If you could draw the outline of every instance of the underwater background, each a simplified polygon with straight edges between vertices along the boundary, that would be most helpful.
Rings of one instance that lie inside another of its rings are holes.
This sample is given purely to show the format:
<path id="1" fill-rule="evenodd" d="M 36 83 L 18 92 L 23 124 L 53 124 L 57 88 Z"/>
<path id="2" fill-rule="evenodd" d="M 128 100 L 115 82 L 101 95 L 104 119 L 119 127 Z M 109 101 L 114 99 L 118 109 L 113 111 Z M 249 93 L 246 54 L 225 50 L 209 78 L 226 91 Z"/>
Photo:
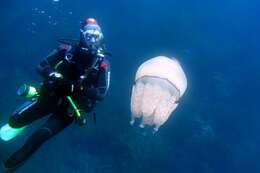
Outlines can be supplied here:
<path id="1" fill-rule="evenodd" d="M 37 1 L 33 0 L 21 1 L 10 0 L 1 2 L 0 9 L 0 53 L 1 57 L 0 68 L 1 93 L 0 102 L 1 113 L 0 120 L 1 127 L 7 122 L 8 118 L 17 105 L 22 104 L 25 100 L 16 96 L 16 88 L 23 83 L 37 84 L 42 80 L 34 70 L 38 63 L 51 51 L 60 44 L 56 41 L 61 38 L 78 38 L 80 21 L 86 17 L 93 17 L 97 19 L 103 30 L 107 47 L 113 56 L 109 58 L 111 65 L 111 84 L 109 92 L 104 101 L 97 106 L 97 125 L 90 118 L 86 127 L 80 128 L 74 124 L 47 142 L 20 168 L 15 172 L 20 173 L 36 172 L 35 173 L 140 173 L 144 172 L 155 173 L 227 173 L 231 172 L 242 173 L 246 172 L 255 173 L 260 173 L 260 117 L 259 113 L 260 63 L 259 38 L 260 32 L 259 11 L 260 1 L 232 0 L 223 1 L 189 0 L 149 0 L 94 1 L 82 0 L 47 0 Z M 174 56 L 179 60 L 187 76 L 188 82 L 188 88 L 178 108 L 169 119 L 159 130 L 155 135 L 146 135 L 129 125 L 130 117 L 130 95 L 136 69 L 143 61 L 159 55 Z M 40 120 L 27 129 L 25 133 L 8 142 L 0 142 L 0 158 L 1 164 L 12 153 L 22 145 L 28 137 L 45 120 Z"/>

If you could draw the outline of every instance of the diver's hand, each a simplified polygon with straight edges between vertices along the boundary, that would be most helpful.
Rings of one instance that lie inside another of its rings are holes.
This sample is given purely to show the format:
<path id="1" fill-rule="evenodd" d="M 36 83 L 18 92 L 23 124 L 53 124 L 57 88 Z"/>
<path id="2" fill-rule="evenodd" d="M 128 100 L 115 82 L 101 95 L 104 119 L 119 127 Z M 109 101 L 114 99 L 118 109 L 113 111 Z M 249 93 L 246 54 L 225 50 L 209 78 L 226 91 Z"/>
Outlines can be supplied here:
<path id="1" fill-rule="evenodd" d="M 49 78 L 53 80 L 59 80 L 63 79 L 63 75 L 60 73 L 56 72 L 52 72 L 49 74 Z"/>

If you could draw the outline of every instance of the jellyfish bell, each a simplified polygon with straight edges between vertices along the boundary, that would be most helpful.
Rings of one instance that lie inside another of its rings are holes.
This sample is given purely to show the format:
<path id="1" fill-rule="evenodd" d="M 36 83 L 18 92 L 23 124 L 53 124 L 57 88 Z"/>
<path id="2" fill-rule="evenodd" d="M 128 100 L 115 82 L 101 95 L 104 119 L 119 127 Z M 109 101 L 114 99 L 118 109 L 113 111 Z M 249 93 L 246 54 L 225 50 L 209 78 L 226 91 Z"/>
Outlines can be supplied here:
<path id="1" fill-rule="evenodd" d="M 135 80 L 134 84 L 132 88 L 131 103 L 131 112 L 132 114 L 130 124 L 135 124 L 137 118 L 141 121 L 139 125 L 142 129 L 146 126 L 154 127 L 152 128 L 156 131 L 158 131 L 159 127 L 164 124 L 175 109 L 177 108 L 179 99 L 182 97 L 186 90 L 187 86 L 187 81 L 186 76 L 180 64 L 177 59 L 173 58 L 169 58 L 165 56 L 160 56 L 153 58 L 146 61 L 140 65 L 136 73 Z"/>

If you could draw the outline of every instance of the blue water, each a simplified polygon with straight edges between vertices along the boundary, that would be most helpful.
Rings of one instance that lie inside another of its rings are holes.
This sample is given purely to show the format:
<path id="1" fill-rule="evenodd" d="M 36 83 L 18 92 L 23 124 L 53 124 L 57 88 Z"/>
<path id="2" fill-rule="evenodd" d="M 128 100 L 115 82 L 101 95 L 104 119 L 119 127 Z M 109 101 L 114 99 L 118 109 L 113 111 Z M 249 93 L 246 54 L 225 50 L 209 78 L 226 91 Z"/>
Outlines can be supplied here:
<path id="1" fill-rule="evenodd" d="M 97 125 L 90 120 L 88 126 L 81 128 L 73 125 L 43 145 L 37 153 L 31 157 L 16 173 L 36 172 L 41 173 L 137 173 L 141 172 L 158 173 L 228 173 L 232 172 L 241 173 L 247 172 L 254 173 L 260 172 L 259 162 L 260 158 L 259 94 L 260 82 L 260 53 L 259 48 L 260 42 L 259 1 L 234 0 L 224 1 L 187 1 L 166 0 L 162 1 L 151 0 L 105 1 L 62 0 L 55 2 L 50 0 L 40 1 L 29 0 L 25 1 L 10 1 L 1 2 L 0 9 L 0 49 L 1 61 L 0 65 L 1 95 L 0 100 L 1 110 L 0 125 L 4 124 L 15 107 L 25 101 L 15 95 L 16 88 L 24 82 L 36 84 L 40 81 L 40 77 L 35 73 L 35 68 L 42 58 L 58 46 L 57 39 L 62 38 L 79 38 L 79 21 L 86 17 L 93 17 L 97 18 L 104 32 L 107 47 L 113 55 L 110 59 L 112 70 L 111 87 L 105 100 L 97 106 Z M 174 56 L 181 62 L 188 79 L 188 89 L 176 111 L 155 135 L 144 135 L 129 125 L 130 115 L 130 94 L 136 69 L 144 61 L 158 55 Z M 24 143 L 26 139 L 42 122 L 38 121 L 23 134 L 12 141 L 5 143 L 0 141 L 0 161 L 3 162 L 7 157 Z"/>

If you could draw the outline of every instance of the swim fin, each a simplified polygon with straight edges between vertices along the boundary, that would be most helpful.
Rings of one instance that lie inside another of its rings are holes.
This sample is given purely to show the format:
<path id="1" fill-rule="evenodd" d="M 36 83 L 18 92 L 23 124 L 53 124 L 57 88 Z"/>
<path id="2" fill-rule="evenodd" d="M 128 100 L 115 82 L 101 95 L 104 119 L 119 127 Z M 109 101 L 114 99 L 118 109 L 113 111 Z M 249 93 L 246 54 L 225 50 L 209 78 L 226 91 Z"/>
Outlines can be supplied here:
<path id="1" fill-rule="evenodd" d="M 20 134 L 25 128 L 26 127 L 18 128 L 12 128 L 9 124 L 5 124 L 7 125 L 2 126 L 0 130 L 0 138 L 4 141 L 8 141 L 14 138 Z"/>

